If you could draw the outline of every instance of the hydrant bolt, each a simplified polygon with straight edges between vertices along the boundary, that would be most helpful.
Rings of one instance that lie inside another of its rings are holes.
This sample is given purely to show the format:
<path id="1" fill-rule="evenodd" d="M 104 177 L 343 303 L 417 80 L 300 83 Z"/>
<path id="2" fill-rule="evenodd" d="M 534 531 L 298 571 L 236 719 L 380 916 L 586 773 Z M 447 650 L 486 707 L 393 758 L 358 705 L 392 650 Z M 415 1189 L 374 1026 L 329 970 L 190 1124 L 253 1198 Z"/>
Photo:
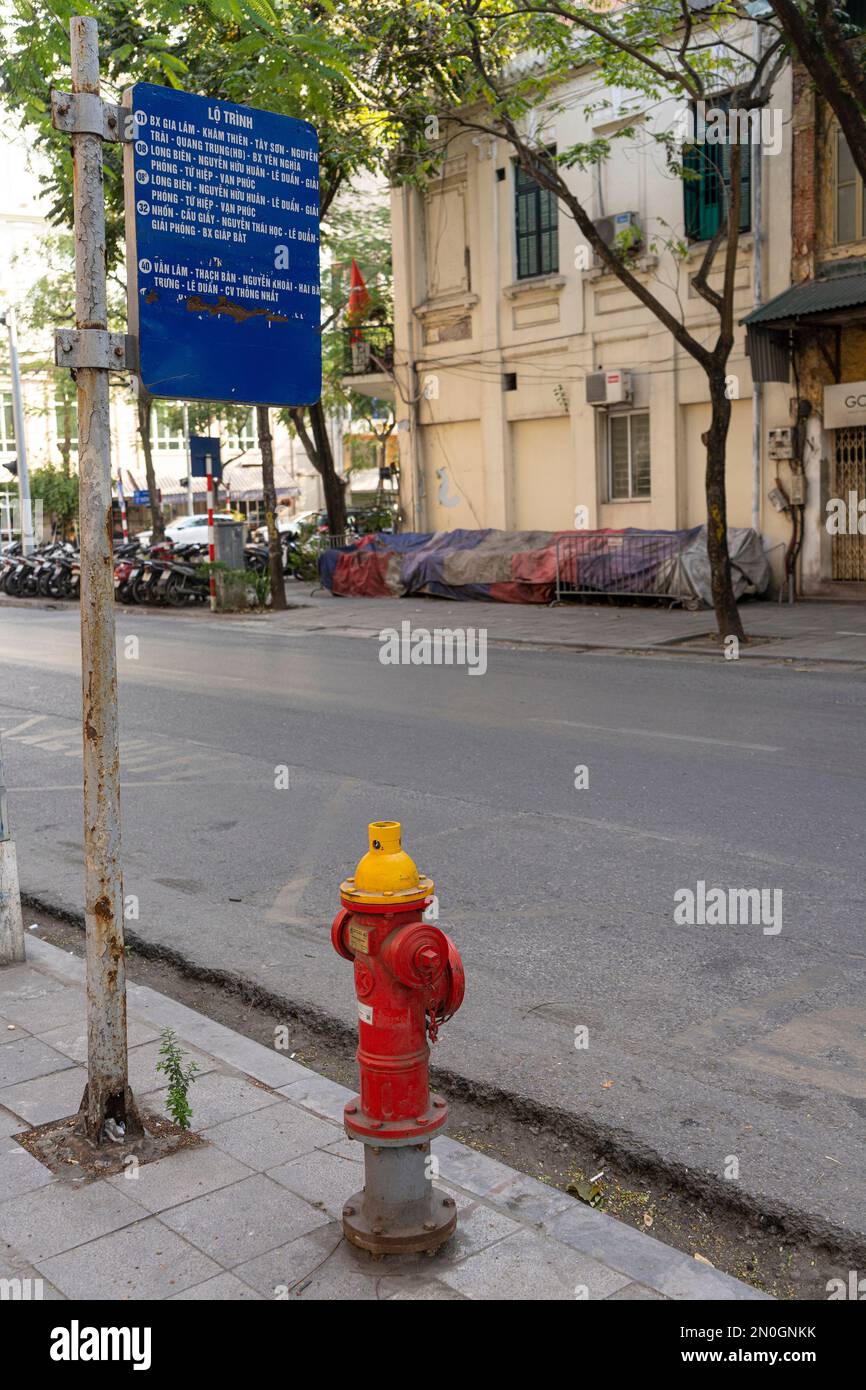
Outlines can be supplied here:
<path id="1" fill-rule="evenodd" d="M 412 859 L 402 850 L 399 822 L 379 821 L 369 825 L 369 852 L 361 859 L 354 876 L 341 883 L 341 908 L 332 925 L 332 940 L 336 953 L 353 962 L 358 1015 L 360 1094 L 344 1107 L 345 1132 L 365 1145 L 365 1186 L 343 1208 L 343 1226 L 347 1239 L 376 1256 L 433 1249 L 449 1238 L 456 1226 L 456 1205 L 432 1183 L 429 1155 L 430 1139 L 447 1124 L 447 1103 L 429 1090 L 429 1044 L 435 1041 L 439 1027 L 459 1009 L 464 993 L 463 967 L 455 945 L 439 927 L 422 919 L 435 890 L 431 880 L 420 875 Z"/>

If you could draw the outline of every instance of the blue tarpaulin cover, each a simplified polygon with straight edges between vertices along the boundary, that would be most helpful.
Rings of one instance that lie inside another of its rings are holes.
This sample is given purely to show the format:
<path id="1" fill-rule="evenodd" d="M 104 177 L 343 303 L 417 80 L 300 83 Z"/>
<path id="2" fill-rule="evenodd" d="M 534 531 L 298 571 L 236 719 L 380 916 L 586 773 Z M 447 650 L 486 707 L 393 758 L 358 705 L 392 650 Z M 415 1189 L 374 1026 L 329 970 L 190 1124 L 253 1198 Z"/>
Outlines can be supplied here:
<path id="1" fill-rule="evenodd" d="M 512 532 L 489 529 L 427 533 L 375 534 L 361 538 L 344 549 L 326 550 L 319 559 L 320 582 L 337 596 L 392 596 L 431 595 L 460 600 L 480 599 L 522 603 L 549 603 L 556 595 L 557 565 L 567 590 L 655 595 L 711 605 L 710 573 L 706 547 L 706 526 L 679 531 L 651 532 L 634 529 L 616 531 Z M 760 538 L 754 530 L 733 528 L 728 531 L 735 596 L 766 591 L 771 571 Z"/>

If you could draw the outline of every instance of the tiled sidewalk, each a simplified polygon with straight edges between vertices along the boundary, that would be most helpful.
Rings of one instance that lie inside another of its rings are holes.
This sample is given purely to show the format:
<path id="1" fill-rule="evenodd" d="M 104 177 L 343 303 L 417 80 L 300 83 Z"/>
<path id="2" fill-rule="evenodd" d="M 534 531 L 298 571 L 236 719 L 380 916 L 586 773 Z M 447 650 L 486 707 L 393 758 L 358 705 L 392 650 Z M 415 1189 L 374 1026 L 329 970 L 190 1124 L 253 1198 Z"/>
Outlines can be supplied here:
<path id="1" fill-rule="evenodd" d="M 287 589 L 289 601 L 297 605 L 286 612 L 260 617 L 219 617 L 212 621 L 267 625 L 270 635 L 279 632 L 290 638 L 310 633 L 375 638 L 383 628 L 396 627 L 406 619 L 415 627 L 472 627 L 485 630 L 491 643 L 666 654 L 688 653 L 725 658 L 711 635 L 715 630 L 715 616 L 705 609 L 697 612 L 650 606 L 567 604 L 557 607 L 421 598 L 335 598 L 324 592 L 311 593 L 308 585 Z M 740 649 L 739 658 L 760 662 L 785 660 L 854 665 L 866 664 L 866 611 L 862 602 L 814 601 L 782 604 L 766 601 L 741 603 L 740 610 L 745 630 L 759 641 Z"/>
<path id="2" fill-rule="evenodd" d="M 161 1109 L 163 1078 L 156 1073 L 159 1032 L 170 1025 L 202 1071 L 190 1092 L 194 1127 L 208 1142 L 141 1167 L 134 1181 L 122 1174 L 77 1187 L 59 1180 L 15 1141 L 14 1133 L 76 1111 L 86 1078 L 82 961 L 32 937 L 27 941 L 28 964 L 0 969 L 0 1279 L 41 1279 L 44 1298 L 237 1300 L 278 1299 L 761 1299 L 765 1295 L 446 1137 L 434 1142 L 442 1183 L 458 1200 L 458 1234 L 436 1254 L 373 1259 L 344 1241 L 338 1220 L 345 1198 L 362 1185 L 361 1146 L 347 1142 L 339 1119 L 348 1090 L 146 987 L 129 985 L 130 1077 L 137 1096 L 149 1109 Z"/>

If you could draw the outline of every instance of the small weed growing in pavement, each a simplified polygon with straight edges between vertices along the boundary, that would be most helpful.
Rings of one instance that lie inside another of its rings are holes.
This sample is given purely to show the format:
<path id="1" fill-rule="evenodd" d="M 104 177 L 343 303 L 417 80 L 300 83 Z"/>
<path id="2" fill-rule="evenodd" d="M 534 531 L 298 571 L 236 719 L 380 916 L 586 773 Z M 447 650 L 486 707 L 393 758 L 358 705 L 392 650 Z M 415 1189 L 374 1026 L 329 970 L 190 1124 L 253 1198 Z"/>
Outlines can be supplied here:
<path id="1" fill-rule="evenodd" d="M 190 1119 L 192 1112 L 188 1098 L 189 1085 L 194 1081 L 199 1069 L 195 1062 L 191 1061 L 187 1067 L 183 1066 L 183 1054 L 178 1043 L 177 1037 L 173 1029 L 166 1027 L 161 1034 L 160 1056 L 162 1060 L 157 1065 L 157 1071 L 164 1073 L 169 1081 L 169 1086 L 166 1104 L 171 1117 L 180 1128 L 185 1130 L 190 1128 Z"/>

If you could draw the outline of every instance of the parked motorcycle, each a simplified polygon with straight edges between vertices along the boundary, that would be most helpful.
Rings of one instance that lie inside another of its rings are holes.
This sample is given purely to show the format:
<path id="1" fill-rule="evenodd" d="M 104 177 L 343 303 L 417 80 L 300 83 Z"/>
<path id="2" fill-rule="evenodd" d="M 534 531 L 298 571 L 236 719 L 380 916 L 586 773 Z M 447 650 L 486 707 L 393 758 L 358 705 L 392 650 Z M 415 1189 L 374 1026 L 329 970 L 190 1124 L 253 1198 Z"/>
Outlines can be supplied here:
<path id="1" fill-rule="evenodd" d="M 128 591 L 133 602 L 142 604 L 157 601 L 156 593 L 160 578 L 170 564 L 170 558 L 173 548 L 170 542 L 163 542 L 141 553 L 140 562 L 130 574 L 128 581 Z"/>
<path id="2" fill-rule="evenodd" d="M 46 545 L 26 556 L 22 554 L 20 541 L 6 546 L 0 559 L 0 589 L 11 597 L 78 598 L 80 568 L 78 553 L 69 542 L 56 542 Z"/>
<path id="3" fill-rule="evenodd" d="M 209 594 L 209 576 L 202 566 L 205 548 L 198 545 L 176 547 L 170 563 L 161 576 L 157 588 L 158 599 L 170 606 L 176 607 L 191 603 L 207 601 Z"/>
<path id="4" fill-rule="evenodd" d="M 132 595 L 130 584 L 131 578 L 140 565 L 140 545 L 137 539 L 119 544 L 114 547 L 115 560 L 114 575 L 115 597 L 119 602 L 130 603 L 134 601 Z"/>

